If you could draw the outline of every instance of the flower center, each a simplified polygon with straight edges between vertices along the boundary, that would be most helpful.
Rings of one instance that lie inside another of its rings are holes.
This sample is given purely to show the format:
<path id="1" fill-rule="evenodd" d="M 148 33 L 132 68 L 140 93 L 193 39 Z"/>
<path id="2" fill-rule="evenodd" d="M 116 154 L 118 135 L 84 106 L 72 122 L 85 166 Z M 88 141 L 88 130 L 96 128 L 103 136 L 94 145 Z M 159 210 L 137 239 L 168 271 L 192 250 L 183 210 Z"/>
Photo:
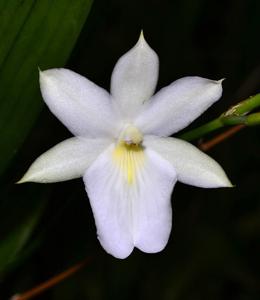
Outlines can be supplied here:
<path id="1" fill-rule="evenodd" d="M 143 140 L 143 136 L 141 132 L 137 128 L 132 125 L 127 125 L 125 129 L 122 132 L 119 138 L 119 140 L 123 141 L 124 142 L 129 145 L 133 144 L 137 145 L 141 144 Z"/>
<path id="2" fill-rule="evenodd" d="M 143 137 L 142 133 L 135 127 L 129 124 L 123 131 L 120 136 L 119 141 L 114 150 L 113 154 L 113 158 L 119 168 L 120 172 L 127 182 L 130 185 L 134 183 L 136 179 L 137 172 L 144 163 L 144 149 L 142 145 Z"/>

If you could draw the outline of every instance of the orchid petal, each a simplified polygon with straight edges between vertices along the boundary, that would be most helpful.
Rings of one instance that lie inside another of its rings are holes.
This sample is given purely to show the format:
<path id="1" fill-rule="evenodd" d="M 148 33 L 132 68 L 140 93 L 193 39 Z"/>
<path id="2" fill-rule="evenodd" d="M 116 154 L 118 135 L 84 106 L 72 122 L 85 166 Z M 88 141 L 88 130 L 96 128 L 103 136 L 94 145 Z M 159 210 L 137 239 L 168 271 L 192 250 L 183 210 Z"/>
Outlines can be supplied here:
<path id="1" fill-rule="evenodd" d="M 177 180 L 177 176 L 174 168 L 164 159 L 155 152 L 146 148 L 147 162 L 142 172 L 140 172 L 138 180 L 139 184 L 140 195 L 134 199 L 133 215 L 135 227 L 134 236 L 135 242 L 135 246 L 141 250 L 148 253 L 155 253 L 164 249 L 168 241 L 172 226 L 171 194 L 174 186 Z"/>
<path id="2" fill-rule="evenodd" d="M 132 251 L 134 246 L 146 252 L 152 253 L 161 251 L 166 246 L 170 233 L 172 224 L 171 197 L 171 193 L 176 180 L 176 173 L 170 164 L 154 152 L 148 149 L 144 149 L 144 161 L 142 162 L 134 157 L 135 153 L 131 153 L 132 162 L 138 162 L 133 169 L 137 170 L 135 177 L 130 183 L 124 173 L 126 164 L 119 162 L 119 164 L 113 159 L 114 147 L 110 147 L 106 152 L 102 153 L 90 167 L 84 176 L 84 180 L 95 219 L 99 241 L 107 252 L 118 258 L 126 258 Z"/>
<path id="3" fill-rule="evenodd" d="M 97 229 L 98 238 L 101 244 L 106 251 L 116 257 L 122 259 L 127 257 L 132 251 L 134 247 L 131 230 L 131 213 L 132 215 L 131 203 L 128 199 L 125 187 L 120 176 L 120 172 L 114 165 L 112 159 L 112 146 L 106 152 L 102 153 L 86 172 L 83 178 L 94 216 Z"/>
<path id="4" fill-rule="evenodd" d="M 157 54 L 152 50 L 145 40 L 142 33 L 136 45 L 119 59 L 113 71 L 111 81 L 111 93 L 116 105 L 123 116 L 123 117 L 131 119 L 137 112 L 142 104 L 153 95 L 157 82 L 158 76 L 159 62 Z"/>
<path id="5" fill-rule="evenodd" d="M 211 106 L 216 101 L 221 97 L 222 91 L 221 80 L 215 81 L 199 77 L 184 77 L 174 82 L 161 90 L 151 98 L 151 100 L 144 105 L 143 110 L 134 122 L 136 126 L 140 128 L 144 134 L 149 134 L 163 136 L 168 136 L 184 128 Z"/>
<path id="6" fill-rule="evenodd" d="M 177 172 L 178 181 L 191 185 L 206 188 L 232 187 L 232 185 L 221 166 L 214 160 L 191 144 L 185 141 L 179 139 L 173 138 L 146 137 L 144 145 L 155 151 L 165 159 L 170 162 Z"/>
<path id="7" fill-rule="evenodd" d="M 90 139 L 73 137 L 58 144 L 37 158 L 23 177 L 18 183 L 29 182 L 33 182 L 46 183 L 63 181 L 81 177 L 92 162 L 96 159 L 98 155 L 108 147 L 111 142 L 110 140 L 96 139 Z"/>
<path id="8" fill-rule="evenodd" d="M 49 108 L 56 117 L 76 136 L 92 137 L 112 136 L 115 130 L 116 120 L 115 114 L 112 108 L 110 96 L 107 92 L 84 77 L 72 71 L 60 68 L 62 69 L 51 69 L 41 72 L 40 73 L 40 85 L 43 98 Z"/>

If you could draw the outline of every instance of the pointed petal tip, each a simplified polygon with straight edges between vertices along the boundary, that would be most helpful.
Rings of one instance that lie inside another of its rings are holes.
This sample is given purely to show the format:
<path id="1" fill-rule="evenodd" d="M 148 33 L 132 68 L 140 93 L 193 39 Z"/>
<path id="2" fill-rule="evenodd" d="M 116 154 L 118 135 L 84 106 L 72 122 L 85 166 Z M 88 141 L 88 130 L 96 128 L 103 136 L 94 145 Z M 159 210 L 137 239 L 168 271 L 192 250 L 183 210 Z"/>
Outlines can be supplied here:
<path id="1" fill-rule="evenodd" d="M 144 35 L 143 30 L 141 30 L 140 35 L 138 40 L 137 45 L 142 46 L 149 46 L 145 39 Z"/>
<path id="2" fill-rule="evenodd" d="M 144 39 L 144 33 L 142 28 L 140 34 L 139 39 Z"/>
<path id="3" fill-rule="evenodd" d="M 42 88 L 42 84 L 49 84 L 54 80 L 55 80 L 59 74 L 57 71 L 61 70 L 58 68 L 51 68 L 53 69 L 48 69 L 41 71 L 43 70 L 39 70 L 39 77 L 40 85 Z"/>
<path id="4" fill-rule="evenodd" d="M 20 180 L 14 183 L 16 184 L 20 184 L 33 182 L 36 183 L 51 183 L 45 180 L 47 179 L 40 174 L 40 173 L 35 171 L 34 168 L 34 162 Z"/>
<path id="5" fill-rule="evenodd" d="M 53 69 L 48 69 L 42 70 L 38 65 L 38 71 L 40 76 L 42 77 L 47 75 L 48 74 L 50 70 L 51 70 Z"/>
<path id="6" fill-rule="evenodd" d="M 14 183 L 17 184 L 21 184 L 27 182 L 22 179 L 24 178 L 22 178 L 18 181 Z"/>
<path id="7" fill-rule="evenodd" d="M 33 180 L 31 177 L 30 179 L 28 175 L 27 177 L 27 172 L 21 179 L 14 183 L 17 184 L 21 184 L 31 182 L 33 182 Z"/>
<path id="8" fill-rule="evenodd" d="M 224 170 L 223 171 L 223 175 L 221 177 L 223 178 L 221 178 L 219 187 L 228 188 L 233 188 L 235 187 L 230 180 Z"/>
<path id="9" fill-rule="evenodd" d="M 47 73 L 48 70 L 41 70 L 38 66 L 39 78 L 40 83 L 41 83 L 48 78 Z"/>
<path id="10" fill-rule="evenodd" d="M 28 176 L 24 176 L 27 174 L 25 174 L 21 179 L 14 183 L 17 184 L 21 184 L 26 183 L 32 181 L 26 177 Z"/>
<path id="11" fill-rule="evenodd" d="M 222 84 L 223 81 L 227 79 L 226 78 L 222 78 L 222 79 L 216 81 L 217 84 Z"/>
<path id="12" fill-rule="evenodd" d="M 39 72 L 39 76 L 40 80 L 42 80 L 46 78 L 47 76 L 46 77 L 47 74 L 45 73 L 49 70 L 45 70 L 43 71 L 38 67 Z"/>
<path id="13" fill-rule="evenodd" d="M 228 177 L 224 174 L 224 178 L 225 177 L 224 179 L 222 175 L 222 178 L 218 178 L 220 179 L 218 185 L 215 186 L 218 188 L 233 188 L 236 186 L 232 184 Z"/>
<path id="14" fill-rule="evenodd" d="M 201 187 L 206 188 L 233 188 L 234 186 L 230 180 L 222 167 L 216 162 L 215 167 L 215 168 L 211 170 L 211 180 L 208 184 L 202 185 L 201 186 Z M 209 158 L 212 160 L 210 157 Z"/>
<path id="15" fill-rule="evenodd" d="M 43 70 L 42 70 L 38 67 L 40 78 L 41 79 L 46 79 L 51 78 L 57 74 L 57 71 L 63 70 L 63 68 L 54 68 Z"/>
<path id="16" fill-rule="evenodd" d="M 228 182 L 227 182 L 226 186 L 223 187 L 230 188 L 235 188 L 236 186 L 237 185 L 233 184 L 232 183 L 228 178 Z"/>

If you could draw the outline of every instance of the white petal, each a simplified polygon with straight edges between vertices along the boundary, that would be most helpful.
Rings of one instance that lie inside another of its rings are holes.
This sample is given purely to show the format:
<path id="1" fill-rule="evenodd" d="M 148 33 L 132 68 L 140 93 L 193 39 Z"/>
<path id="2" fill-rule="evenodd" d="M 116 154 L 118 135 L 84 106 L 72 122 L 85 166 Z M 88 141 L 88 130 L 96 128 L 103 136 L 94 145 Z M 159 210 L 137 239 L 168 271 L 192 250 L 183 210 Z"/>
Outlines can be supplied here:
<path id="1" fill-rule="evenodd" d="M 188 125 L 199 116 L 221 97 L 222 93 L 222 88 L 221 84 L 222 80 L 216 81 L 211 80 L 199 77 L 184 77 L 174 82 L 170 85 L 162 89 L 152 97 L 150 101 L 145 104 L 142 111 L 134 123 L 138 127 L 142 130 L 144 134 L 150 134 L 162 136 L 168 136 L 182 129 Z"/>
<path id="2" fill-rule="evenodd" d="M 116 103 L 124 117 L 128 117 L 130 119 L 138 110 L 143 102 L 147 100 L 153 95 L 157 82 L 158 76 L 159 62 L 157 54 L 148 46 L 141 32 L 140 37 L 136 45 L 129 51 L 119 59 L 113 71 L 111 81 L 111 93 Z"/>
<path id="3" fill-rule="evenodd" d="M 97 229 L 97 234 L 100 242 L 105 250 L 109 253 L 118 258 L 125 258 L 131 253 L 134 247 L 131 232 L 131 202 L 128 201 L 126 191 L 120 176 L 120 171 L 113 165 L 112 156 L 113 147 L 100 155 L 87 171 L 83 178 L 90 201 L 94 216 Z"/>
<path id="4" fill-rule="evenodd" d="M 108 134 L 113 135 L 115 119 L 115 115 L 112 109 L 110 95 L 103 89 L 99 87 L 84 77 L 72 71 L 65 69 L 51 69 L 40 73 L 40 85 L 43 98 L 49 108 L 56 117 L 75 135 L 86 137 L 100 137 Z"/>
<path id="5" fill-rule="evenodd" d="M 172 221 L 171 200 L 171 193 L 176 180 L 176 173 L 170 164 L 153 151 L 145 149 L 143 160 L 136 157 L 134 153 L 130 154 L 128 160 L 117 161 L 113 158 L 115 149 L 111 147 L 106 153 L 102 153 L 86 172 L 84 179 L 95 219 L 98 237 L 102 245 L 107 252 L 118 258 L 125 258 L 130 254 L 135 246 L 143 251 L 151 253 L 161 251 L 167 243 L 170 234 Z M 129 179 L 129 170 L 134 172 L 134 178 Z M 129 166 L 132 162 L 135 166 Z"/>
<path id="6" fill-rule="evenodd" d="M 175 169 L 177 173 L 178 180 L 184 183 L 195 186 L 207 188 L 232 187 L 232 185 L 224 171 L 220 165 L 214 160 L 191 144 L 185 141 L 179 139 L 173 138 L 165 138 L 147 137 L 145 141 L 145 146 L 149 147 L 155 151 L 170 162 Z"/>
<path id="7" fill-rule="evenodd" d="M 90 139 L 73 137 L 58 144 L 37 158 L 23 177 L 18 183 L 31 182 L 47 183 L 63 181 L 81 177 L 89 166 L 97 157 L 104 150 L 111 144 L 111 140 L 95 139 Z"/>
<path id="8" fill-rule="evenodd" d="M 176 173 L 174 169 L 165 159 L 161 158 L 158 154 L 148 148 L 146 151 L 147 158 L 147 162 L 139 176 L 138 180 L 139 182 L 139 195 L 134 199 L 133 204 L 134 232 L 135 246 L 144 252 L 155 253 L 164 249 L 168 241 L 172 226 L 171 194 L 177 179 Z"/>

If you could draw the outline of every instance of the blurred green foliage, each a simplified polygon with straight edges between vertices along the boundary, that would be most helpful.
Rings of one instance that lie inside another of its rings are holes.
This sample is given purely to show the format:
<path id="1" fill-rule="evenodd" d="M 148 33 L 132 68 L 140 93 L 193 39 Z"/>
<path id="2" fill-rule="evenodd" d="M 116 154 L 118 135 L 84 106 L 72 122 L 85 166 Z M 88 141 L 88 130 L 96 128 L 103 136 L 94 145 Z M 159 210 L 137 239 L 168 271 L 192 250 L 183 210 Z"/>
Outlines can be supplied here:
<path id="1" fill-rule="evenodd" d="M 42 102 L 40 97 L 38 81 L 38 67 L 45 69 L 53 66 L 58 67 L 65 64 L 77 39 L 88 14 L 92 0 L 61 1 L 57 0 L 36 1 L 32 0 L 21 1 L 17 0 L 0 1 L 0 127 L 0 135 L 1 139 L 0 146 L 0 177 L 4 172 L 23 143 L 33 126 L 42 107 Z M 0 221 L 1 238 L 0 243 L 0 276 L 4 278 L 5 274 L 11 270 L 17 261 L 22 258 L 21 253 L 26 245 L 41 217 L 48 199 L 46 192 L 35 187 L 19 195 L 14 190 L 14 177 L 10 183 L 1 182 Z M 23 204 L 19 205 L 18 197 Z"/>
<path id="2" fill-rule="evenodd" d="M 42 106 L 39 95 L 38 80 L 38 67 L 45 69 L 54 66 L 59 67 L 64 65 L 73 47 L 86 18 L 91 2 L 90 0 L 62 1 L 57 0 L 55 1 L 50 0 L 38 1 L 33 0 L 19 1 L 2 1 L 0 3 L 0 71 L 0 121 L 1 143 L 0 170 L 0 175 L 18 150 L 32 126 Z"/>
<path id="3" fill-rule="evenodd" d="M 45 186 L 34 184 L 18 186 L 14 184 L 30 165 L 41 153 L 71 135 L 45 107 L 40 115 L 41 104 L 38 84 L 37 65 L 42 69 L 63 66 L 67 60 L 66 66 L 86 76 L 91 80 L 108 89 L 111 71 L 117 59 L 135 43 L 142 28 L 148 42 L 159 55 L 161 64 L 159 88 L 182 76 L 197 75 L 214 79 L 226 78 L 223 98 L 190 127 L 194 128 L 216 117 L 238 102 L 260 92 L 260 38 L 260 2 L 256 0 L 237 0 L 221 1 L 213 0 L 129 1 L 111 0 L 94 2 L 89 18 L 85 23 L 91 1 L 42 0 L 0 1 L 0 167 L 2 171 L 0 209 L 0 299 L 6 299 L 15 293 L 24 291 L 60 272 L 86 257 L 93 256 L 92 261 L 81 271 L 36 299 L 70 300 L 75 299 L 144 299 L 199 300 L 203 299 L 220 300 L 258 300 L 260 293 L 260 238 L 260 194 L 259 190 L 260 166 L 260 140 L 259 127 L 250 127 L 212 150 L 210 154 L 222 165 L 237 188 L 232 189 L 208 190 L 177 184 L 173 193 L 174 223 L 171 238 L 165 250 L 157 255 L 144 254 L 136 250 L 128 259 L 122 261 L 114 259 L 103 251 L 96 238 L 93 216 L 81 180 L 77 180 Z M 67 61 L 78 35 L 77 43 Z M 79 33 L 84 22 L 83 30 Z"/>

